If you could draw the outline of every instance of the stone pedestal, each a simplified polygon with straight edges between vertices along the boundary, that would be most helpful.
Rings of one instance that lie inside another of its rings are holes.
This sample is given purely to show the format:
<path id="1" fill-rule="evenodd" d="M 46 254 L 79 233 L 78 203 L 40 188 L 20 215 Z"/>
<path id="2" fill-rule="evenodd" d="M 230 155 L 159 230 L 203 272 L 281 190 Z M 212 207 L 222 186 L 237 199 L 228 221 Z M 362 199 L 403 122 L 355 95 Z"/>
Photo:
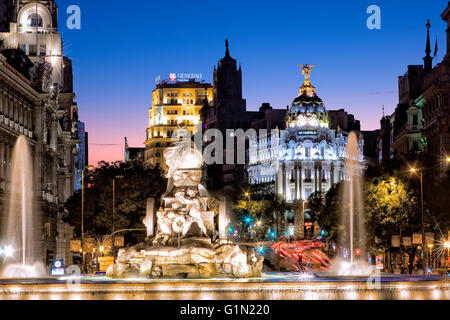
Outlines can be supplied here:
<path id="1" fill-rule="evenodd" d="M 226 228 L 228 223 L 228 219 L 226 211 L 226 200 L 225 196 L 220 198 L 219 207 L 219 220 L 218 227 L 219 235 L 219 239 L 225 239 L 227 238 L 226 234 L 227 232 Z"/>
<path id="2" fill-rule="evenodd" d="M 146 212 L 146 216 L 143 222 L 147 228 L 147 237 L 153 237 L 155 233 L 154 230 L 155 229 L 154 224 L 154 211 L 155 199 L 153 198 L 149 198 L 147 199 Z"/>

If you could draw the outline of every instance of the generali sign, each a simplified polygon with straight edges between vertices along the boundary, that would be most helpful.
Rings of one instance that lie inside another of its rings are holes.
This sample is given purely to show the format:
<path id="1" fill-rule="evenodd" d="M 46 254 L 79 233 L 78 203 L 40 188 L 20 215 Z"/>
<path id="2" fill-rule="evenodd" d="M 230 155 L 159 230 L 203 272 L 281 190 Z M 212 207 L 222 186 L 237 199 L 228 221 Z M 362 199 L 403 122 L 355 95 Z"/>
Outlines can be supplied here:
<path id="1" fill-rule="evenodd" d="M 202 74 L 196 73 L 170 73 L 169 76 L 169 81 L 173 82 L 180 81 L 178 82 L 188 81 L 191 79 L 196 79 L 198 80 L 203 78 Z"/>

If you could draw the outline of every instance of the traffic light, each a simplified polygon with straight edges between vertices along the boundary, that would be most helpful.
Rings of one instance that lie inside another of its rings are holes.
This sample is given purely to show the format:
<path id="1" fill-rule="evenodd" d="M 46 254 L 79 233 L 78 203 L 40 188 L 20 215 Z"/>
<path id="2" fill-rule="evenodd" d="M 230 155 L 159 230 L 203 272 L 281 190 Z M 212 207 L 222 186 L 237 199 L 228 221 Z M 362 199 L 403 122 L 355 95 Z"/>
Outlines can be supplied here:
<path id="1" fill-rule="evenodd" d="M 355 249 L 355 255 L 358 256 L 361 254 L 361 250 L 359 249 Z"/>

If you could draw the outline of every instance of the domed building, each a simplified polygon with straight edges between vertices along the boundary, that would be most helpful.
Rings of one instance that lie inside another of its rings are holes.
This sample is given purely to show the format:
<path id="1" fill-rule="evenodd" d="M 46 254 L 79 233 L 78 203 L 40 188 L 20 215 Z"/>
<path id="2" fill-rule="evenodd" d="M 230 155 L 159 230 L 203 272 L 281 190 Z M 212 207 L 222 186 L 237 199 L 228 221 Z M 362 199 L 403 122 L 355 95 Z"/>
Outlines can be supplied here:
<path id="1" fill-rule="evenodd" d="M 286 130 L 272 130 L 266 134 L 260 134 L 255 148 L 250 150 L 249 157 L 248 177 L 251 184 L 274 183 L 276 193 L 292 204 L 293 211 L 285 217 L 286 223 L 295 226 L 295 237 L 303 237 L 305 202 L 312 193 L 320 191 L 323 195 L 330 189 L 332 185 L 344 179 L 344 160 L 346 156 L 346 148 L 348 132 L 344 131 L 339 128 L 331 129 L 329 124 L 328 113 L 322 100 L 317 94 L 314 87 L 309 80 L 310 71 L 312 66 L 302 65 L 305 78 L 304 84 L 300 87 L 298 96 L 294 98 L 286 115 Z M 363 142 L 361 138 L 359 146 L 361 164 L 363 161 Z"/>

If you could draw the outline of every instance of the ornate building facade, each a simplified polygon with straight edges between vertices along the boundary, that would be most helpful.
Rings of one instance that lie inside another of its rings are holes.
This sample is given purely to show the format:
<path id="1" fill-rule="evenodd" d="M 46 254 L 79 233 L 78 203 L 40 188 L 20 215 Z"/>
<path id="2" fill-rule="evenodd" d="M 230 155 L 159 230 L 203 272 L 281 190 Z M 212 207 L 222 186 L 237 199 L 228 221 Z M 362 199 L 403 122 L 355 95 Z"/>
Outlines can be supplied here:
<path id="1" fill-rule="evenodd" d="M 72 228 L 63 222 L 64 203 L 73 193 L 77 183 L 76 174 L 76 158 L 79 151 L 80 134 L 84 135 L 84 130 L 78 131 L 79 126 L 78 111 L 73 90 L 72 68 L 70 59 L 63 55 L 61 36 L 58 32 L 57 17 L 57 7 L 54 1 L 11 0 L 6 14 L 9 24 L 0 34 L 0 152 L 1 206 L 5 207 L 5 198 L 9 190 L 12 150 L 19 135 L 25 135 L 32 150 L 35 182 L 35 193 L 39 201 L 39 210 L 35 211 L 38 232 L 41 236 L 36 243 L 37 257 L 46 263 L 56 259 L 63 259 L 66 265 L 71 264 L 70 241 L 73 235 Z"/>
<path id="2" fill-rule="evenodd" d="M 317 95 L 314 87 L 309 80 L 310 66 L 304 66 L 305 80 L 299 91 L 299 95 L 291 103 L 286 122 L 286 130 L 272 130 L 266 134 L 259 135 L 257 144 L 249 156 L 248 176 L 250 184 L 274 183 L 276 193 L 292 205 L 294 210 L 285 219 L 286 223 L 291 223 L 295 226 L 296 236 L 302 237 L 304 228 L 304 216 L 305 202 L 313 192 L 326 193 L 332 185 L 344 179 L 344 162 L 346 155 L 347 137 L 349 132 L 342 130 L 338 125 L 336 129 L 330 129 L 328 115 L 323 102 Z M 361 138 L 359 144 L 360 163 L 364 163 L 363 148 L 363 139 Z"/>
<path id="3" fill-rule="evenodd" d="M 392 115 L 383 117 L 381 121 L 381 131 L 378 141 L 378 154 L 379 164 L 388 161 L 393 158 L 402 157 L 407 154 L 423 153 L 431 159 L 433 163 L 428 165 L 438 169 L 429 170 L 427 178 L 436 183 L 446 175 L 447 166 L 442 165 L 450 155 L 450 38 L 450 3 L 441 15 L 441 19 L 447 23 L 447 49 L 444 58 L 433 67 L 433 60 L 437 53 L 437 42 L 436 44 L 434 57 L 431 56 L 430 30 L 431 25 L 429 20 L 426 24 L 427 32 L 425 54 L 422 65 L 409 65 L 405 74 L 398 78 L 399 103 Z"/>

